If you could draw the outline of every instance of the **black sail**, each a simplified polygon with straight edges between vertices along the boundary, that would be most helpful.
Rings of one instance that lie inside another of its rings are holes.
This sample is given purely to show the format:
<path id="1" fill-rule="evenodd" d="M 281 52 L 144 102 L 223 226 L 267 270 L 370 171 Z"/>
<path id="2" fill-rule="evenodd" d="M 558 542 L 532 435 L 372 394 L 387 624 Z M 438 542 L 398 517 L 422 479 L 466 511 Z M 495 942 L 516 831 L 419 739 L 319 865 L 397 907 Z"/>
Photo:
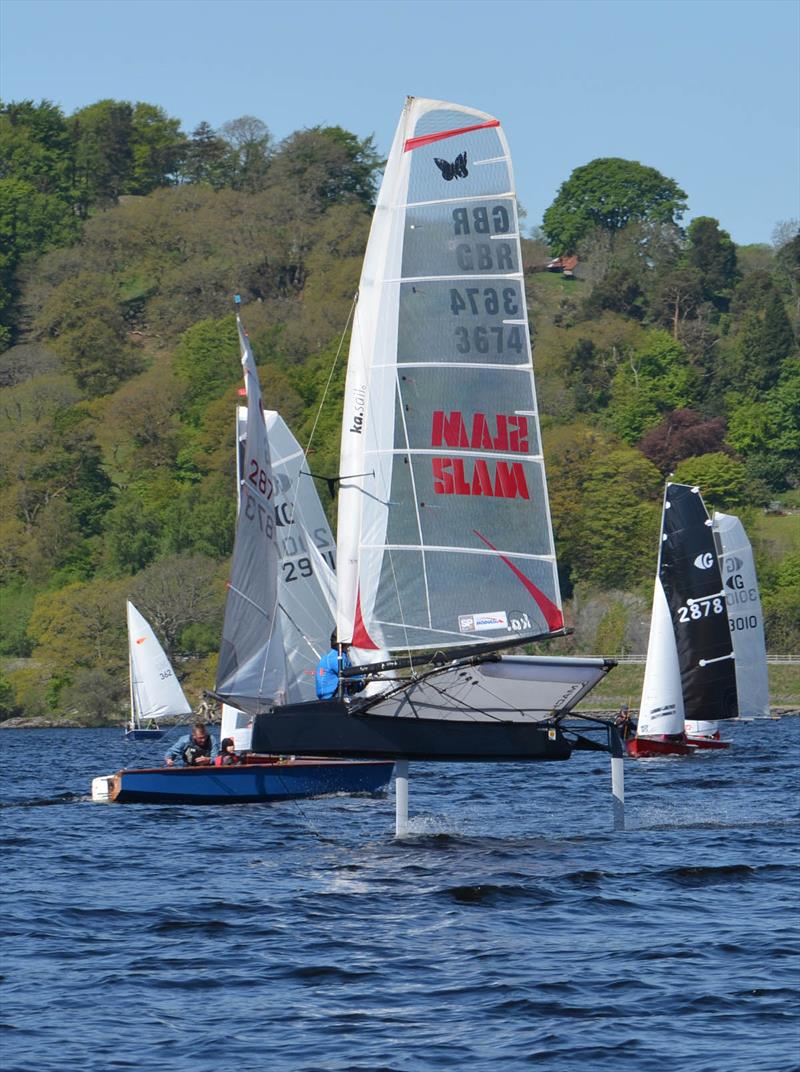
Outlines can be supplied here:
<path id="1" fill-rule="evenodd" d="M 672 618 L 680 669 L 686 720 L 723 720 L 735 718 L 738 714 L 735 666 L 723 584 L 718 564 L 711 522 L 698 489 L 682 484 L 667 484 L 659 574 Z"/>

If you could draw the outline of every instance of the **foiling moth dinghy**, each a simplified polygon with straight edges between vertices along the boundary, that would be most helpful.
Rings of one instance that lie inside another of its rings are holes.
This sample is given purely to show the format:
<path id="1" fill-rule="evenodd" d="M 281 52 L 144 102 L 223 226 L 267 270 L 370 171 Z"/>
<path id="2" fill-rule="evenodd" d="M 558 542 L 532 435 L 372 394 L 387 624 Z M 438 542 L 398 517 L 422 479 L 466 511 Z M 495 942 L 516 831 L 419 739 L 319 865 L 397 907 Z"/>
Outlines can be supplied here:
<path id="1" fill-rule="evenodd" d="M 636 736 L 625 743 L 629 756 L 688 755 L 700 749 L 723 748 L 729 744 L 710 735 L 687 735 L 687 723 L 714 723 L 738 717 L 735 663 L 723 584 L 717 559 L 710 520 L 698 488 L 669 482 L 665 489 L 660 536 L 660 543 L 643 690 Z"/>
<path id="2" fill-rule="evenodd" d="M 608 738 L 602 743 L 564 730 L 564 718 L 614 664 L 609 660 L 500 655 L 501 650 L 564 633 L 535 392 L 521 260 L 516 198 L 508 148 L 499 120 L 483 112 L 444 102 L 409 98 L 388 159 L 373 219 L 354 316 L 345 392 L 339 476 L 335 629 L 340 642 L 349 644 L 353 667 L 342 676 L 367 679 L 366 689 L 331 701 L 273 702 L 278 688 L 268 683 L 271 667 L 244 674 L 249 665 L 232 634 L 221 655 L 216 697 L 252 719 L 253 750 L 398 760 L 398 831 L 402 830 L 408 761 L 417 759 L 455 761 L 562 760 L 581 747 L 618 751 L 616 730 L 594 719 Z"/>
<path id="3" fill-rule="evenodd" d="M 265 419 L 255 362 L 237 311 L 247 398 L 246 413 L 237 415 L 237 462 L 240 499 L 217 678 L 217 689 L 253 691 L 261 703 L 279 704 L 287 699 L 299 701 L 314 695 L 313 665 L 327 643 L 333 619 L 327 594 L 333 585 L 325 570 L 332 565 L 332 538 L 311 479 L 302 488 L 297 476 L 303 452 L 276 413 Z M 240 764 L 217 767 L 171 767 L 122 771 L 93 781 L 93 800 L 123 803 L 249 803 L 305 798 L 336 793 L 382 794 L 388 788 L 394 766 L 390 759 L 353 760 L 252 753 L 248 715 L 233 705 L 224 706 L 222 736 L 230 736 L 245 754 Z M 271 424 L 278 444 L 277 475 L 272 472 L 267 425 Z M 279 546 L 277 533 L 280 519 L 293 530 Z M 313 566 L 306 552 L 312 539 L 318 553 Z"/>

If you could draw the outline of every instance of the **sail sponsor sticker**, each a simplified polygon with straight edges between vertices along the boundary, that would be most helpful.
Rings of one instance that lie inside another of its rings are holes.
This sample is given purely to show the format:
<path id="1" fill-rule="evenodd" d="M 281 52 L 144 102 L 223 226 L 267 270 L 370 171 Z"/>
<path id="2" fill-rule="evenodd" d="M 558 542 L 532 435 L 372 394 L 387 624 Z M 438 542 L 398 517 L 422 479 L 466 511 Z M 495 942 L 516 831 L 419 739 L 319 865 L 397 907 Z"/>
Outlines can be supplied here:
<path id="1" fill-rule="evenodd" d="M 498 612 L 484 612 L 459 616 L 459 630 L 463 633 L 469 633 L 502 629 L 508 629 L 508 621 L 506 611 Z"/>
<path id="2" fill-rule="evenodd" d="M 699 569 L 708 569 L 712 567 L 714 563 L 714 557 L 709 551 L 704 553 L 698 554 L 694 560 L 694 565 Z"/>

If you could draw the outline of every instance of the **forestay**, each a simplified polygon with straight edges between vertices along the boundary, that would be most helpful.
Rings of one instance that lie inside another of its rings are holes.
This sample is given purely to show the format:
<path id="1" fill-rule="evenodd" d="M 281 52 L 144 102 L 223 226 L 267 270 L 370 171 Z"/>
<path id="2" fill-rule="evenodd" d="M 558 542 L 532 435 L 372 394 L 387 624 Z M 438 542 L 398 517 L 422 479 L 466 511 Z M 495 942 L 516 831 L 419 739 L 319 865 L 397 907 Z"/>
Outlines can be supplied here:
<path id="1" fill-rule="evenodd" d="M 735 656 L 739 715 L 743 717 L 762 717 L 769 714 L 769 690 L 763 615 L 751 544 L 738 517 L 718 512 L 713 517 L 713 529 L 728 611 L 728 617 Z"/>
<path id="2" fill-rule="evenodd" d="M 249 342 L 237 312 L 237 318 L 247 399 L 247 417 L 240 480 L 240 498 L 235 541 L 216 682 L 216 694 L 238 707 L 237 696 L 256 698 L 265 703 L 282 702 L 286 699 L 287 676 L 280 622 L 277 615 L 277 587 L 278 553 L 275 512 L 275 488 L 258 376 Z"/>
<path id="3" fill-rule="evenodd" d="M 175 675 L 170 663 L 150 625 L 133 604 L 127 601 L 127 623 L 129 642 L 132 709 L 134 727 L 145 721 L 165 717 L 191 714 L 192 710 Z"/>
<path id="4" fill-rule="evenodd" d="M 507 142 L 499 121 L 486 113 L 442 102 L 412 98 L 407 102 L 392 146 L 374 216 L 362 274 L 350 350 L 343 421 L 338 529 L 338 635 L 364 651 L 447 648 L 527 637 L 562 629 L 563 622 L 541 445 L 522 270 L 516 197 Z"/>

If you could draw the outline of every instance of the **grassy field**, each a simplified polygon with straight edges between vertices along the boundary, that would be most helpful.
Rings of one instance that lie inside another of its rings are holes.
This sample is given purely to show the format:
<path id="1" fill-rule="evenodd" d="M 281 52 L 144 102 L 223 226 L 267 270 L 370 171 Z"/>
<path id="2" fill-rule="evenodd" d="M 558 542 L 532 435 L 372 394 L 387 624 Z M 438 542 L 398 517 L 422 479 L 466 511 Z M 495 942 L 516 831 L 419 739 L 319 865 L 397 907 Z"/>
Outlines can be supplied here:
<path id="1" fill-rule="evenodd" d="M 578 710 L 617 709 L 623 703 L 627 703 L 633 708 L 639 708 L 644 670 L 644 663 L 625 663 L 619 665 L 611 671 L 602 683 L 596 687 L 583 703 L 578 706 Z M 780 707 L 796 707 L 800 710 L 800 665 L 778 664 L 768 664 L 771 706 Z"/>

